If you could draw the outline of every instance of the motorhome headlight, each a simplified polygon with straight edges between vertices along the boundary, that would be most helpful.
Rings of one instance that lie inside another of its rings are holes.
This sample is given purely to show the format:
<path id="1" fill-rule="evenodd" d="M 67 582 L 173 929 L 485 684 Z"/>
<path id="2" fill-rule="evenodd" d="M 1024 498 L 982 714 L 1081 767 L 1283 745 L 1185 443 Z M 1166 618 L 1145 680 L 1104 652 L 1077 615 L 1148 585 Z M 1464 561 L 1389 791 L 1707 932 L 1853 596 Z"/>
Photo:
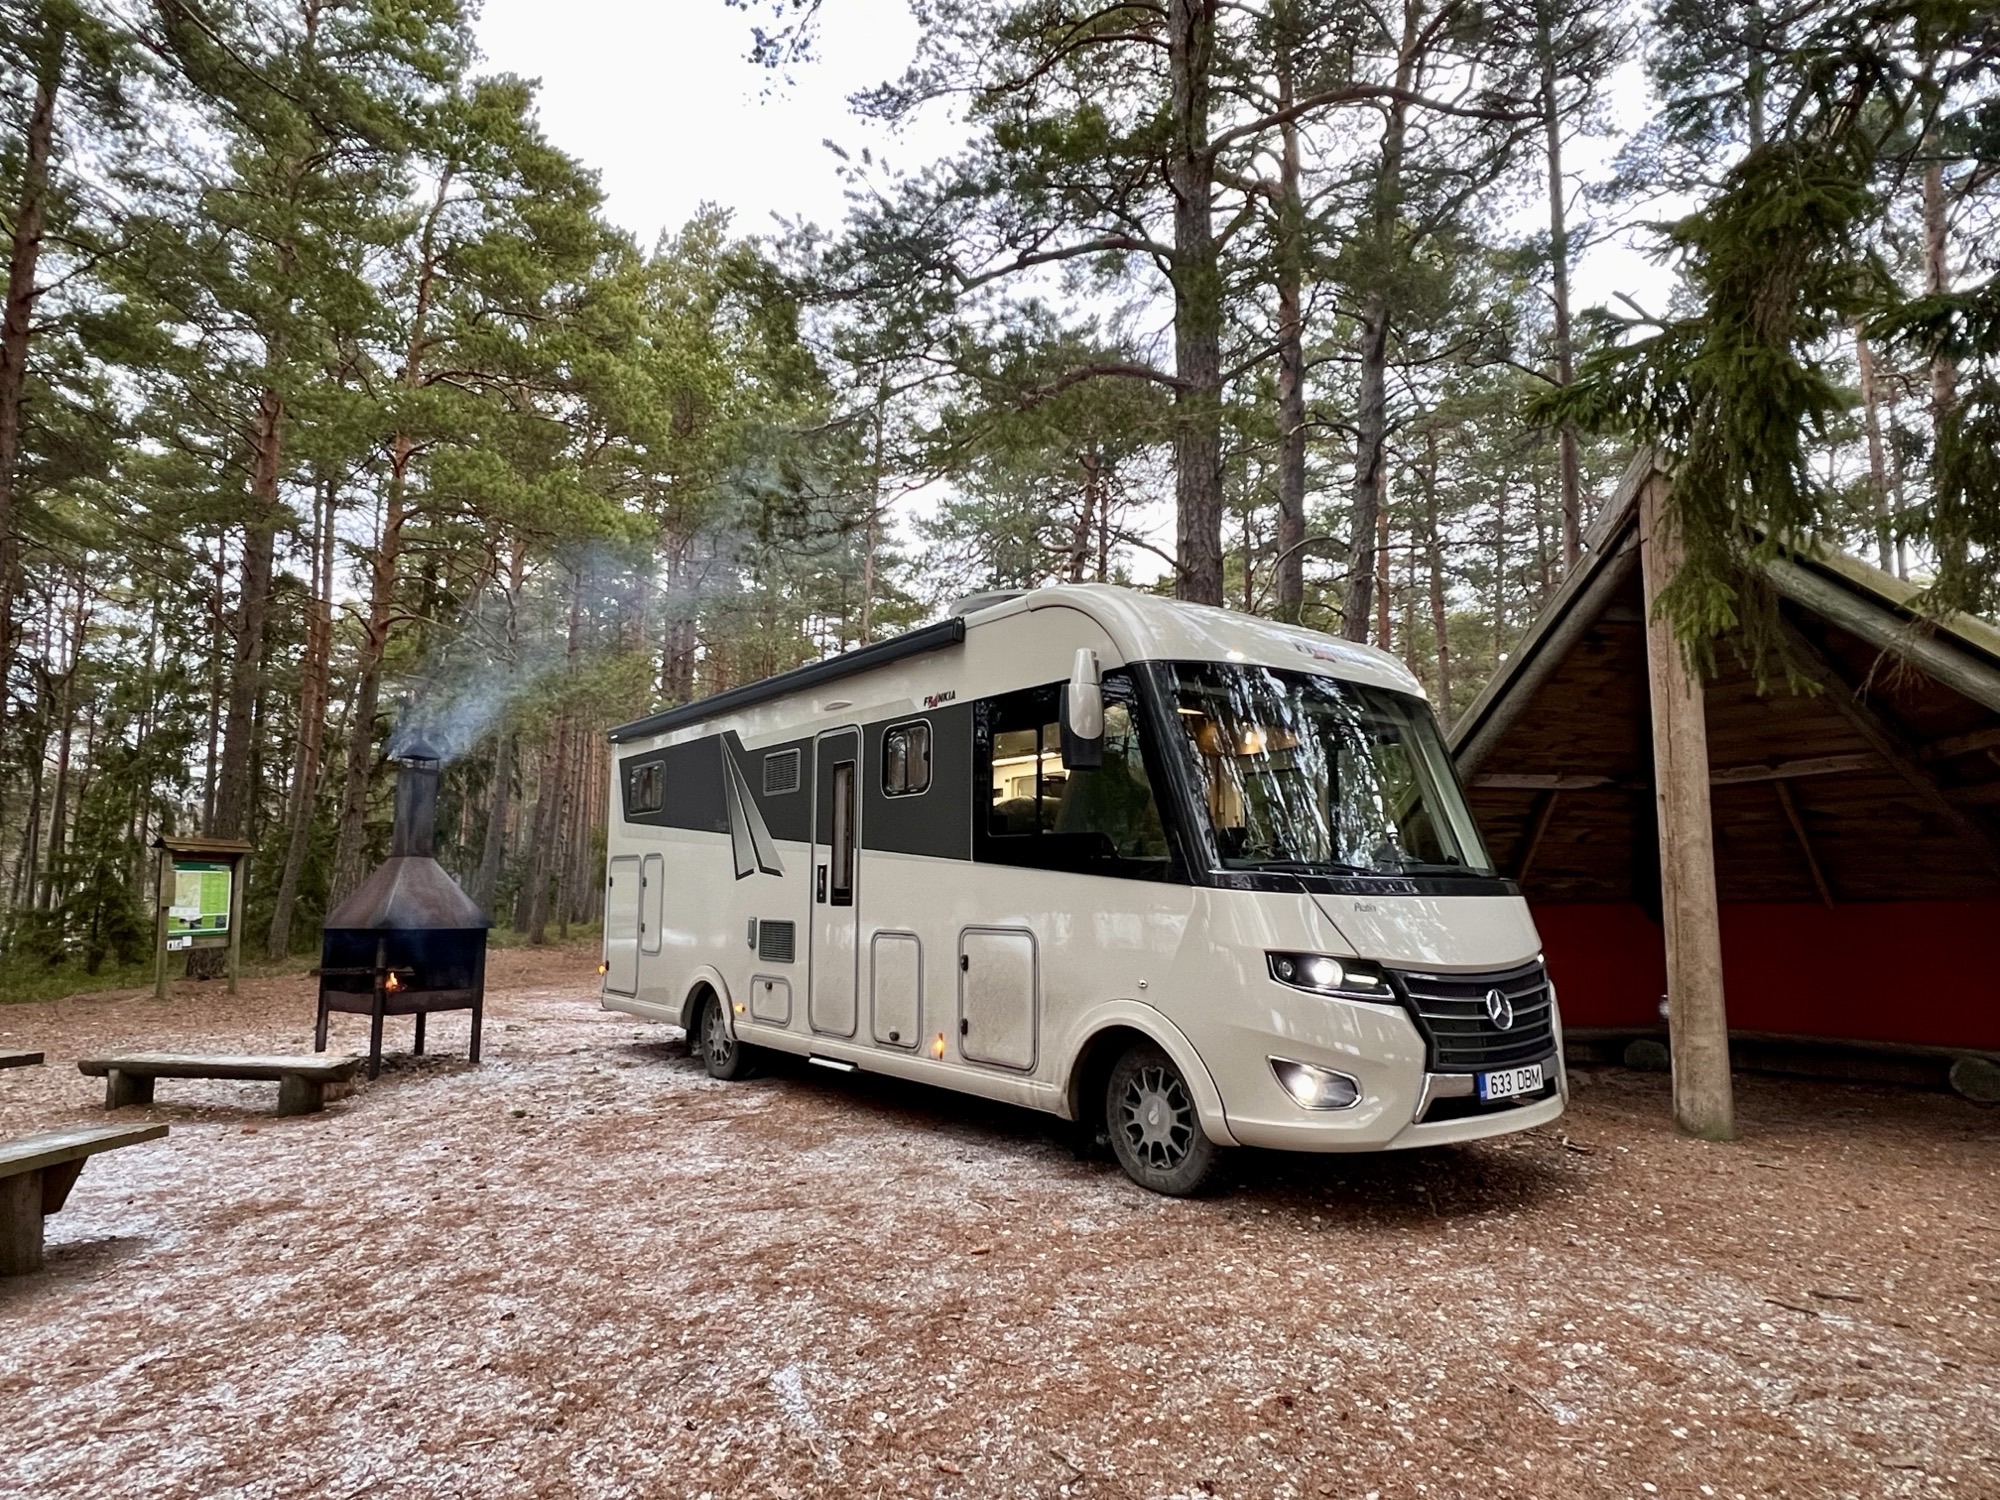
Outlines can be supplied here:
<path id="1" fill-rule="evenodd" d="M 1357 1080 L 1348 1075 L 1314 1065 L 1272 1057 L 1271 1066 L 1280 1084 L 1296 1103 L 1307 1109 L 1331 1110 L 1349 1108 L 1359 1101 L 1361 1090 Z"/>
<path id="2" fill-rule="evenodd" d="M 1379 965 L 1356 959 L 1339 959 L 1325 955 L 1287 952 L 1272 952 L 1267 955 L 1271 976 L 1279 982 L 1300 989 L 1350 998 L 1394 1003 L 1395 997 L 1386 976 Z"/>

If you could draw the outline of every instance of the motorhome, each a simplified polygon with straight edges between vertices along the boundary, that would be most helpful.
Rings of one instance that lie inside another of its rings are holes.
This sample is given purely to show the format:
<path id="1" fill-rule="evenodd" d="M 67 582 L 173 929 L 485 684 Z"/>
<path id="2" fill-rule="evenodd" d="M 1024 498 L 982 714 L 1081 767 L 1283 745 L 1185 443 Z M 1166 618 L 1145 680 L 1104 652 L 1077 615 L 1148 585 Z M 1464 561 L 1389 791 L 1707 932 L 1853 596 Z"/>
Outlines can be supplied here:
<path id="1" fill-rule="evenodd" d="M 1106 585 L 1058 585 L 961 601 L 942 622 L 630 723 L 613 731 L 602 1004 L 679 1026 L 715 1078 L 738 1078 L 767 1050 L 1052 1111 L 1102 1133 L 1133 1180 L 1168 1195 L 1200 1191 L 1230 1146 L 1349 1152 L 1459 1142 L 1548 1123 L 1566 1104 L 1558 1007 L 1524 900 L 1487 854 L 1419 681 L 1391 654 L 1293 626 Z"/>

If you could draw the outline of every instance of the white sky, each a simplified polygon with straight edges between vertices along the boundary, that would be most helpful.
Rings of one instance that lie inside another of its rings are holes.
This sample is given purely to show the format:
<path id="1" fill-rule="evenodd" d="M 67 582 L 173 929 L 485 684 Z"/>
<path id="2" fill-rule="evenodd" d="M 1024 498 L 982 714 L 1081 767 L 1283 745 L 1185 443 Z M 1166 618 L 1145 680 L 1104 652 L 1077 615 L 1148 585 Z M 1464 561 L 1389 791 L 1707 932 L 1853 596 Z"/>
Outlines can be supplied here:
<path id="1" fill-rule="evenodd" d="M 828 0 L 819 56 L 783 84 L 746 60 L 753 17 L 714 0 L 486 0 L 476 29 L 490 68 L 540 80 L 540 115 L 551 141 L 599 172 L 610 216 L 647 244 L 686 222 L 706 201 L 729 208 L 738 234 L 763 234 L 779 215 L 837 226 L 845 201 L 827 138 L 856 153 L 865 147 L 907 166 L 949 151 L 956 141 L 942 120 L 902 140 L 849 114 L 846 96 L 900 72 L 913 52 L 917 33 L 905 0 Z M 1673 277 L 1624 244 L 1612 243 L 1589 251 L 1577 268 L 1575 291 L 1578 308 L 1625 291 L 1653 312 L 1664 312 Z M 1649 105 L 1636 66 L 1610 92 L 1621 126 L 1635 125 Z M 1599 148 L 1586 141 L 1573 154 L 1572 166 L 1588 173 Z M 1132 558 L 1141 576 L 1148 570 L 1141 552 Z"/>
<path id="2" fill-rule="evenodd" d="M 491 68 L 541 79 L 540 114 L 552 141 L 600 173 L 611 217 L 650 245 L 663 229 L 678 229 L 705 201 L 731 208 L 736 231 L 752 235 L 773 228 L 773 213 L 837 225 L 845 208 L 833 158 L 821 143 L 830 136 L 849 149 L 888 144 L 899 159 L 935 154 L 948 140 L 902 150 L 879 130 L 854 119 L 846 108 L 846 94 L 900 72 L 914 49 L 916 30 L 903 0 L 830 0 L 820 59 L 795 71 L 793 83 L 783 85 L 746 60 L 753 17 L 713 0 L 487 0 L 476 30 Z"/>

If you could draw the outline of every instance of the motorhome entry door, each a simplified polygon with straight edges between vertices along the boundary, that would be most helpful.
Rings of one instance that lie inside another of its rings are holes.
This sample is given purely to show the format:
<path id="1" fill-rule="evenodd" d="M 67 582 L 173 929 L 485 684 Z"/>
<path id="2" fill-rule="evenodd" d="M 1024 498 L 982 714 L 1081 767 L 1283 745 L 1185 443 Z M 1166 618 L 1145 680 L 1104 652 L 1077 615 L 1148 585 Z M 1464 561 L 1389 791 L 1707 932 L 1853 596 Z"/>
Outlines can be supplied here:
<path id="1" fill-rule="evenodd" d="M 640 857 L 620 855 L 609 860 L 604 923 L 605 990 L 627 996 L 637 994 L 642 887 Z"/>
<path id="2" fill-rule="evenodd" d="M 858 882 L 860 734 L 852 728 L 821 734 L 816 743 L 814 785 L 814 838 L 811 899 L 808 1017 L 814 1032 L 851 1038 L 857 1031 L 859 932 Z"/>

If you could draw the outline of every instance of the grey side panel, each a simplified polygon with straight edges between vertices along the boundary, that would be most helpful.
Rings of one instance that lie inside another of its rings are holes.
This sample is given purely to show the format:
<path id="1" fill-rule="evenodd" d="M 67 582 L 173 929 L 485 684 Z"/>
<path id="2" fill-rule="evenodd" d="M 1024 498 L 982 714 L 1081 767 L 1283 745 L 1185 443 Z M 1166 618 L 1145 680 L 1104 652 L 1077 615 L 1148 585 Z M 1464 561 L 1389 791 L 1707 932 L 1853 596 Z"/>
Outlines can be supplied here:
<path id="1" fill-rule="evenodd" d="M 862 781 L 864 845 L 867 849 L 969 861 L 973 810 L 972 703 L 954 704 L 864 725 Z M 932 736 L 932 778 L 929 790 L 917 796 L 889 797 L 882 792 L 883 733 L 892 725 L 915 721 L 929 722 Z"/>
<path id="2" fill-rule="evenodd" d="M 621 787 L 621 807 L 629 823 L 722 833 L 730 830 L 719 738 L 714 737 L 622 758 L 619 763 Z M 638 766 L 652 762 L 664 765 L 664 804 L 657 812 L 637 813 L 630 812 L 633 780 Z"/>
<path id="3" fill-rule="evenodd" d="M 802 773 L 797 790 L 773 795 L 765 793 L 764 763 L 767 756 L 789 753 L 799 755 L 802 768 L 811 766 L 813 740 L 808 737 L 746 750 L 737 734 L 730 731 L 720 738 L 742 774 L 744 785 L 759 811 L 772 838 L 781 841 L 808 842 L 811 836 L 811 788 Z"/>

